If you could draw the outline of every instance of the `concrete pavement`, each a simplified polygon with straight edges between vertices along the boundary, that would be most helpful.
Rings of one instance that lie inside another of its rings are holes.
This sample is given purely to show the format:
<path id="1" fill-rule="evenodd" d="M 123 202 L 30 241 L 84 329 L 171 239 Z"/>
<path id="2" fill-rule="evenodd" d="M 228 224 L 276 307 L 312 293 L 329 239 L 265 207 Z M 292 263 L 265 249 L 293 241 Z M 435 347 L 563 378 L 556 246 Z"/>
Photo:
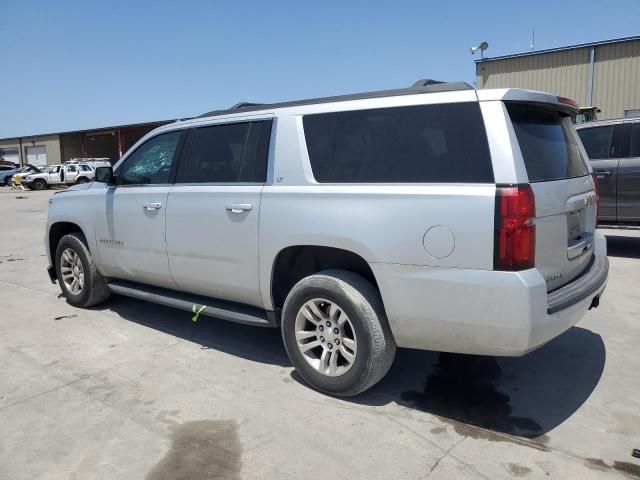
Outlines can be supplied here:
<path id="1" fill-rule="evenodd" d="M 599 308 L 559 338 L 525 357 L 494 359 L 400 350 L 390 373 L 378 386 L 351 400 L 326 397 L 304 386 L 289 366 L 278 331 L 236 325 L 204 317 L 194 324 L 189 313 L 115 296 L 103 306 L 81 311 L 68 305 L 46 276 L 43 240 L 47 201 L 53 192 L 13 192 L 0 187 L 0 479 L 278 479 L 299 478 L 369 479 L 626 478 L 640 477 L 640 460 L 631 457 L 632 448 L 640 448 L 640 313 L 640 230 L 608 230 L 611 267 L 609 285 Z"/>

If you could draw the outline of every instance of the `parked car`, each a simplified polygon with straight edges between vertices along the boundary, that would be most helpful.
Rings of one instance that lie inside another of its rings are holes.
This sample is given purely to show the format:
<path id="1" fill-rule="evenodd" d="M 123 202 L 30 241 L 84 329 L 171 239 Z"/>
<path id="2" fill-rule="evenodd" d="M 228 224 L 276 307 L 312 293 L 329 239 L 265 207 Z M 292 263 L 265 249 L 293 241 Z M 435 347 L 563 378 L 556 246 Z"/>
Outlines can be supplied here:
<path id="1" fill-rule="evenodd" d="M 32 165 L 26 165 L 26 166 L 14 168 L 14 169 L 4 171 L 0 171 L 0 185 L 10 186 L 13 178 L 15 174 L 34 173 L 40 170 L 38 168 Z"/>
<path id="2" fill-rule="evenodd" d="M 12 175 L 20 169 L 21 167 L 17 166 L 11 167 L 3 166 L 3 167 L 0 171 L 0 186 L 6 186 L 10 185 L 10 180 Z"/>
<path id="3" fill-rule="evenodd" d="M 14 172 L 20 167 L 13 165 L 2 164 L 1 166 L 0 164 L 0 175 L 7 174 L 8 176 L 12 172 Z M 1 180 L 0 185 L 4 185 L 4 177 L 2 177 L 2 182 Z"/>
<path id="4" fill-rule="evenodd" d="M 43 190 L 50 186 L 63 185 L 69 185 L 79 183 L 86 183 L 94 180 L 95 174 L 95 169 L 92 165 L 82 163 L 78 164 L 71 164 L 53 165 L 38 173 L 32 173 L 24 178 L 25 185 L 31 189 L 36 190 Z"/>
<path id="5" fill-rule="evenodd" d="M 95 167 L 100 166 L 111 166 L 110 158 L 106 157 L 84 157 L 80 158 L 73 158 L 63 163 L 66 164 L 77 164 L 82 163 L 91 165 Z"/>
<path id="6" fill-rule="evenodd" d="M 599 185 L 600 205 L 598 219 L 600 224 L 637 224 L 640 220 L 640 118 L 623 118 L 614 120 L 591 122 L 578 125 L 577 130 L 590 160 Z"/>
<path id="7" fill-rule="evenodd" d="M 96 182 L 56 193 L 50 203 L 46 234 L 49 274 L 72 306 L 87 307 L 103 302 L 113 292 L 190 311 L 184 321 L 204 315 L 257 326 L 280 327 L 289 359 L 304 380 L 323 393 L 346 396 L 364 391 L 387 374 L 398 346 L 470 354 L 518 356 L 534 350 L 567 330 L 598 304 L 609 274 L 605 237 L 596 230 L 596 196 L 590 168 L 570 117 L 577 110 L 574 102 L 545 93 L 517 89 L 475 90 L 467 84 L 421 81 L 406 89 L 269 105 L 246 104 L 161 127 L 144 136 L 114 167 L 97 168 Z"/>

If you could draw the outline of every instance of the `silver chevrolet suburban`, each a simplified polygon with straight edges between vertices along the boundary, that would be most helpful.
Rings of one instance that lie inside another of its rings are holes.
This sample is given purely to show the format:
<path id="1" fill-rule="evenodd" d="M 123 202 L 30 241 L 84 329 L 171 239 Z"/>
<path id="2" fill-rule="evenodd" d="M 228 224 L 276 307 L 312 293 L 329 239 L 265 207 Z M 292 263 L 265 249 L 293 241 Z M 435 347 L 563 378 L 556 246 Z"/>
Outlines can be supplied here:
<path id="1" fill-rule="evenodd" d="M 382 378 L 391 366 L 397 346 L 460 353 L 505 356 L 523 356 L 567 330 L 598 304 L 609 274 L 605 238 L 596 228 L 597 194 L 586 155 L 569 117 L 577 110 L 573 101 L 545 93 L 517 89 L 475 90 L 467 84 L 421 80 L 411 88 L 275 104 L 243 104 L 158 128 L 141 139 L 114 167 L 97 168 L 96 181 L 55 193 L 50 202 L 46 236 L 50 278 L 58 282 L 69 304 L 80 307 L 96 305 L 116 293 L 245 324 L 280 328 L 289 358 L 301 377 L 316 389 L 332 395 L 349 396 L 364 391 Z"/>

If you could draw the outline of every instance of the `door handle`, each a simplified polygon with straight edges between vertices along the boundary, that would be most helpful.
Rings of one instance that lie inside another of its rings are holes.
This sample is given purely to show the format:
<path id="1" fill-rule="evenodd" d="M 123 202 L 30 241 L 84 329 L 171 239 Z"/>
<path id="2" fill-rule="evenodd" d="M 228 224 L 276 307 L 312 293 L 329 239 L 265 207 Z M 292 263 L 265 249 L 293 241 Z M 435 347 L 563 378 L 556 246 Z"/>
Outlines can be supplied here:
<path id="1" fill-rule="evenodd" d="M 604 170 L 596 169 L 595 172 L 597 178 L 604 178 L 609 176 L 613 173 L 612 172 L 611 170 Z"/>
<path id="2" fill-rule="evenodd" d="M 154 211 L 159 209 L 162 207 L 162 203 L 158 202 L 149 202 L 144 204 L 143 209 L 147 211 Z"/>
<path id="3" fill-rule="evenodd" d="M 229 204 L 226 206 L 226 210 L 230 211 L 232 213 L 238 214 L 243 212 L 252 210 L 252 205 L 250 204 L 238 203 L 236 204 Z"/>

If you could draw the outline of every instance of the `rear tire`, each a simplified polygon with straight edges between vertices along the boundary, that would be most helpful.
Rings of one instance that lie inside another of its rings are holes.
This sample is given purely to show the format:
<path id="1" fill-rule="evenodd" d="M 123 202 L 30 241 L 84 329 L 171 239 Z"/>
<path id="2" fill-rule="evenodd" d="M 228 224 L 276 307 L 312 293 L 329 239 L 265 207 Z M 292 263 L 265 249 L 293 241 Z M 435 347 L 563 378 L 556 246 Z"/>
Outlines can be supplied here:
<path id="1" fill-rule="evenodd" d="M 5 178 L 4 183 L 5 186 L 10 187 L 11 185 L 11 177 L 9 176 Z"/>
<path id="2" fill-rule="evenodd" d="M 55 265 L 58 281 L 62 291 L 68 303 L 74 306 L 83 308 L 93 306 L 103 302 L 110 296 L 110 292 L 104 279 L 98 271 L 87 247 L 85 237 L 80 233 L 71 233 L 62 237 L 57 246 L 55 257 Z"/>
<path id="3" fill-rule="evenodd" d="M 76 182 L 77 184 L 81 184 L 88 183 L 89 181 L 89 179 L 85 177 L 80 177 Z"/>
<path id="4" fill-rule="evenodd" d="M 347 397 L 363 392 L 383 378 L 391 366 L 395 355 L 396 345 L 389 327 L 379 293 L 368 281 L 353 272 L 341 270 L 327 270 L 300 280 L 288 294 L 282 311 L 282 334 L 287 353 L 298 374 L 314 388 L 326 394 Z"/>

